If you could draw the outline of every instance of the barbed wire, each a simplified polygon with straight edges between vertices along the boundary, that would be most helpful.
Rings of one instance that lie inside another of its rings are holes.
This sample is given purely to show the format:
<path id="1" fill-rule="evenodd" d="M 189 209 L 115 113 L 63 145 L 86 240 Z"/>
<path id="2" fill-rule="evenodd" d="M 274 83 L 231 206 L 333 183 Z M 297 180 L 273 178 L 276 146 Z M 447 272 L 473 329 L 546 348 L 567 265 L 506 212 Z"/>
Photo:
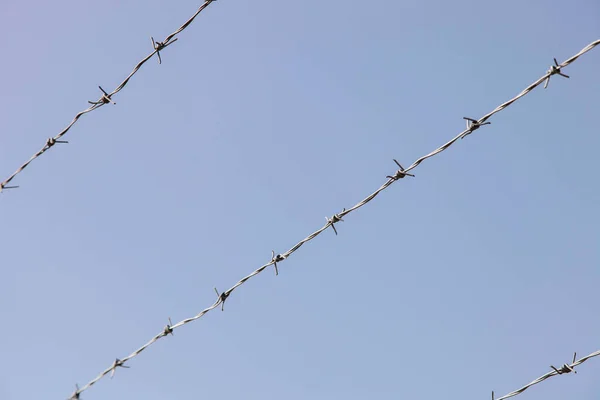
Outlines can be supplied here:
<path id="1" fill-rule="evenodd" d="M 550 367 L 554 370 L 543 375 L 526 385 L 518 389 L 503 396 L 498 398 L 494 398 L 494 393 L 492 390 L 492 400 L 504 400 L 517 395 L 525 391 L 530 387 L 535 385 L 551 377 L 568 373 L 578 373 L 574 369 L 574 367 L 579 365 L 591 358 L 598 356 L 600 356 L 600 350 L 588 355 L 576 361 L 576 353 L 574 353 L 573 360 L 571 364 L 563 364 L 562 368 L 557 368 L 551 365 Z"/>
<path id="2" fill-rule="evenodd" d="M 544 75 L 526 88 L 513 98 L 498 106 L 494 110 L 477 120 L 465 117 L 467 128 L 452 139 L 435 150 L 419 158 L 408 167 L 404 169 L 398 161 L 394 160 L 399 169 L 392 175 L 387 176 L 387 181 L 374 192 L 352 207 L 330 217 L 325 217 L 326 221 L 325 225 L 302 240 L 285 252 L 277 254 L 272 250 L 271 260 L 240 280 L 228 290 L 220 292 L 215 288 L 217 298 L 214 303 L 197 314 L 173 325 L 169 317 L 169 323 L 157 334 L 145 344 L 124 358 L 115 360 L 112 365 L 107 368 L 96 377 L 81 388 L 77 386 L 70 399 L 79 399 L 81 393 L 88 389 L 108 374 L 113 375 L 118 367 L 127 367 L 123 364 L 137 356 L 154 343 L 160 339 L 173 334 L 174 330 L 179 328 L 200 318 L 220 305 L 223 311 L 225 302 L 233 291 L 253 277 L 259 274 L 269 267 L 274 266 L 275 274 L 279 275 L 278 263 L 284 261 L 304 244 L 314 239 L 330 226 L 336 235 L 338 234 L 335 224 L 343 221 L 343 217 L 365 205 L 372 200 L 381 192 L 397 181 L 407 176 L 414 177 L 414 175 L 407 173 L 415 168 L 425 160 L 438 154 L 447 149 L 458 140 L 467 136 L 482 126 L 490 124 L 487 120 L 495 114 L 506 108 L 544 82 L 546 88 L 552 75 L 560 75 L 569 78 L 560 70 L 569 65 L 582 55 L 600 44 L 600 40 L 596 40 L 584 48 L 578 53 L 560 64 L 554 58 L 554 63 Z M 569 365 L 565 365 L 559 370 L 555 370 L 541 377 L 522 388 L 503 397 L 495 400 L 503 400 L 521 393 L 528 388 L 552 376 L 573 371 L 573 367 L 582 363 L 590 358 L 600 355 L 600 350 Z"/>
<path id="3" fill-rule="evenodd" d="M 48 139 L 43 147 L 6 179 L 0 183 L 0 193 L 5 189 L 14 189 L 20 186 L 7 186 L 17 175 L 30 165 L 30 163 L 52 148 L 55 144 L 62 143 L 69 143 L 66 141 L 60 140 L 83 115 L 95 110 L 109 103 L 116 104 L 112 99 L 113 96 L 122 90 L 143 65 L 156 54 L 158 57 L 159 65 L 163 61 L 159 52 L 179 40 L 174 37 L 188 27 L 203 10 L 216 0 L 206 0 L 189 19 L 175 31 L 167 36 L 162 42 L 156 41 L 151 37 L 153 51 L 139 62 L 132 71 L 112 92 L 108 93 L 99 85 L 102 94 L 98 101 L 88 101 L 92 106 L 76 114 L 74 118 L 60 133 L 53 137 Z"/>

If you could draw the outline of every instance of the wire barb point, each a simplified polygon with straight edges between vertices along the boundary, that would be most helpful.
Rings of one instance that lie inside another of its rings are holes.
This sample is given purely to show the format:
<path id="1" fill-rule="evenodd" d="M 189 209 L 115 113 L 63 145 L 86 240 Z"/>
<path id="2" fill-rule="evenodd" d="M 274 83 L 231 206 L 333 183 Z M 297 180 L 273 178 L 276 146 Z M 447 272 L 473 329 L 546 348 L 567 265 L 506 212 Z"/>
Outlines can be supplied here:
<path id="1" fill-rule="evenodd" d="M 547 74 L 549 74 L 546 79 L 544 85 L 544 89 L 546 89 L 549 83 L 550 79 L 551 76 L 556 74 L 562 76 L 566 78 L 571 78 L 567 75 L 562 73 L 560 63 L 559 65 L 555 57 L 554 60 L 554 65 L 551 65 L 549 71 L 548 69 Z"/>
<path id="2" fill-rule="evenodd" d="M 491 124 L 491 122 L 481 122 L 475 119 L 467 117 L 463 117 L 464 120 L 466 120 L 467 131 L 463 136 L 462 134 L 461 139 L 463 139 L 477 129 L 482 126 Z"/>
<path id="3" fill-rule="evenodd" d="M 165 326 L 164 330 L 163 331 L 163 336 L 166 336 L 170 334 L 174 336 L 172 325 L 172 322 L 170 316 L 169 319 L 169 324 Z"/>
<path id="4" fill-rule="evenodd" d="M 67 141 L 56 140 L 55 138 L 49 138 L 46 143 L 46 147 L 49 148 L 55 145 L 55 144 L 60 143 L 66 144 L 69 142 Z"/>
<path id="5" fill-rule="evenodd" d="M 215 286 L 215 288 L 214 289 L 218 297 L 218 300 L 221 304 L 221 310 L 224 311 L 224 304 L 230 293 L 225 292 L 219 293 Z"/>
<path id="6" fill-rule="evenodd" d="M 129 366 L 125 366 L 123 361 L 119 360 L 121 359 L 116 358 L 113 364 L 112 370 L 111 373 L 111 379 L 112 379 L 115 373 L 115 372 L 118 367 L 125 368 L 130 368 Z"/>
<path id="7" fill-rule="evenodd" d="M 75 386 L 76 388 L 72 395 L 66 400 L 76 400 L 80 399 L 80 393 L 79 386 L 76 384 Z"/>
<path id="8" fill-rule="evenodd" d="M 98 101 L 94 102 L 90 101 L 87 102 L 93 105 L 102 105 L 110 103 L 111 103 L 115 105 L 117 104 L 111 99 L 112 95 L 110 95 L 100 86 L 98 86 L 100 90 L 101 90 L 103 94 Z"/>
<path id="9" fill-rule="evenodd" d="M 277 277 L 278 273 L 278 269 L 277 262 L 279 262 L 285 260 L 285 257 L 284 257 L 280 254 L 275 255 L 275 253 L 273 249 L 272 251 L 272 256 L 271 263 L 273 263 L 275 269 L 276 275 Z"/>
<path id="10" fill-rule="evenodd" d="M 153 37 L 151 37 L 152 45 L 156 52 L 158 57 L 158 63 L 161 64 L 162 62 L 160 51 L 178 40 L 178 38 L 176 38 L 167 43 L 163 42 L 155 41 Z"/>
<path id="11" fill-rule="evenodd" d="M 563 364 L 563 366 L 559 369 L 551 365 L 550 367 L 558 374 L 560 375 L 572 372 L 577 373 L 572 366 L 567 364 Z M 573 358 L 573 360 L 571 364 L 574 364 L 576 359 L 576 353 L 575 351 Z"/>
<path id="12" fill-rule="evenodd" d="M 20 187 L 18 186 L 7 186 L 3 183 L 0 183 L 0 192 L 1 194 L 4 189 L 15 189 Z"/>
<path id="13" fill-rule="evenodd" d="M 405 176 L 409 176 L 414 177 L 415 175 L 407 173 L 400 163 L 395 159 L 392 160 L 396 163 L 399 168 L 393 176 L 388 176 L 386 177 L 395 181 L 404 178 Z"/>
<path id="14" fill-rule="evenodd" d="M 331 218 L 325 217 L 326 220 L 329 226 L 331 226 L 333 229 L 335 234 L 338 235 L 337 231 L 334 224 L 338 222 L 343 222 L 343 220 L 340 214 L 334 214 Z M 342 212 L 342 214 L 345 210 L 345 207 Z"/>

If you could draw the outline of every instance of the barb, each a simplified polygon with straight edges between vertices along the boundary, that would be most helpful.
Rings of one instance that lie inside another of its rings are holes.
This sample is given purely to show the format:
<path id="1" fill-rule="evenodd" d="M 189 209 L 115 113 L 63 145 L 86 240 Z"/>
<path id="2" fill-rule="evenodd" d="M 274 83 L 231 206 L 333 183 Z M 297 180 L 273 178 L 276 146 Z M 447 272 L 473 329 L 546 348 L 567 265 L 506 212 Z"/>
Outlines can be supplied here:
<path id="1" fill-rule="evenodd" d="M 156 51 L 157 57 L 158 55 L 158 61 L 160 65 L 162 62 L 160 51 L 161 50 L 172 44 L 178 40 L 178 38 L 176 38 L 170 42 L 168 43 L 155 41 L 153 37 L 151 37 L 153 47 Z"/>
<path id="2" fill-rule="evenodd" d="M 80 395 L 81 391 L 78 385 L 76 384 L 75 386 L 76 388 L 72 395 L 70 396 L 68 400 L 76 400 L 80 398 Z"/>
<path id="3" fill-rule="evenodd" d="M 98 101 L 89 101 L 90 107 L 78 113 L 67 127 L 54 137 L 49 139 L 45 146 L 22 165 L 11 175 L 7 179 L 0 183 L 0 194 L 3 189 L 16 188 L 19 186 L 5 186 L 9 183 L 19 174 L 34 160 L 38 158 L 52 147 L 54 143 L 67 143 L 58 140 L 67 133 L 80 117 L 109 103 L 116 104 L 112 99 L 113 96 L 122 90 L 137 71 L 151 58 L 157 53 L 159 64 L 162 62 L 160 52 L 178 40 L 175 36 L 187 28 L 200 13 L 209 5 L 216 0 L 205 0 L 193 16 L 175 31 L 169 35 L 162 42 L 156 41 L 152 37 L 153 51 L 136 65 L 132 71 L 112 92 L 108 93 L 101 87 L 102 95 Z M 53 144 L 49 144 L 51 140 Z"/>
<path id="4" fill-rule="evenodd" d="M 392 160 L 396 163 L 399 168 L 396 173 L 392 176 L 388 175 L 387 178 L 395 180 L 401 179 L 407 176 L 415 177 L 416 176 L 412 174 L 408 174 L 406 171 L 399 162 L 396 159 Z"/>
<path id="5" fill-rule="evenodd" d="M 115 105 L 117 104 L 112 100 L 112 94 L 108 94 L 101 86 L 98 86 L 99 88 L 102 92 L 103 93 L 99 100 L 95 102 L 91 101 L 88 101 L 88 103 L 97 106 L 99 106 L 110 103 L 111 103 Z"/>
<path id="6" fill-rule="evenodd" d="M 170 334 L 174 336 L 173 331 L 171 318 L 169 316 L 168 321 L 169 319 L 169 324 L 165 326 L 164 330 L 163 328 L 162 336 L 164 337 L 169 335 Z"/>
<path id="7" fill-rule="evenodd" d="M 374 192 L 352 207 L 337 214 L 330 218 L 326 218 L 326 224 L 300 241 L 286 252 L 276 256 L 273 250 L 271 260 L 240 280 L 227 291 L 220 293 L 215 289 L 218 298 L 213 304 L 196 315 L 181 321 L 174 325 L 169 324 L 163 331 L 153 337 L 150 341 L 128 356 L 121 360 L 125 362 L 138 355 L 155 342 L 177 329 L 200 318 L 220 305 L 223 311 L 225 300 L 240 286 L 253 277 L 261 273 L 269 266 L 274 265 L 278 275 L 278 268 L 276 264 L 284 261 L 304 244 L 312 240 L 331 226 L 337 235 L 334 224 L 341 221 L 343 217 L 365 205 L 372 200 L 381 192 L 405 176 L 414 176 L 407 173 L 415 168 L 425 160 L 436 155 L 447 149 L 459 139 L 483 125 L 488 125 L 487 119 L 509 106 L 541 84 L 552 73 L 547 73 L 510 100 L 502 104 L 478 120 L 467 118 L 467 129 L 437 149 L 418 159 L 406 169 L 401 166 L 398 161 L 394 160 L 399 169 L 395 174 L 387 176 L 387 181 Z M 600 44 L 598 39 L 558 66 L 562 68 L 570 64 L 583 54 Z M 81 388 L 75 393 L 81 393 L 115 368 L 111 365 L 96 378 Z M 571 367 L 578 365 L 590 358 L 600 355 L 600 351 L 573 363 Z M 511 394 L 497 400 L 502 400 L 515 394 Z M 526 387 L 540 382 L 535 381 Z M 190 19 L 181 29 L 191 22 Z M 551 372 L 551 377 L 558 372 Z M 564 365 L 561 370 L 564 374 Z M 540 381 L 548 378 L 544 377 Z"/>
<path id="8" fill-rule="evenodd" d="M 591 358 L 595 357 L 600 356 L 600 350 L 597 351 L 586 356 L 576 361 L 576 353 L 574 353 L 573 360 L 571 364 L 565 364 L 559 369 L 555 368 L 554 366 L 550 366 L 553 370 L 541 376 L 533 381 L 522 387 L 499 398 L 494 399 L 494 392 L 492 392 L 492 400 L 504 400 L 517 395 L 523 392 L 529 388 L 551 377 L 568 373 L 572 372 L 575 373 L 574 367 L 579 365 Z"/>
<path id="9" fill-rule="evenodd" d="M 218 291 L 215 286 L 215 288 L 214 289 L 216 293 L 218 298 L 217 302 L 221 304 L 221 310 L 224 311 L 224 304 L 229 295 L 231 291 L 232 290 L 220 293 Z"/>
<path id="10" fill-rule="evenodd" d="M 331 218 L 325 217 L 326 221 L 327 221 L 327 225 L 332 227 L 336 236 L 338 235 L 337 231 L 335 227 L 335 223 L 340 222 L 344 222 L 341 215 L 345 210 L 345 208 L 344 208 L 342 213 L 338 214 L 334 214 Z"/>
<path id="11" fill-rule="evenodd" d="M 4 183 L 0 183 L 0 193 L 5 189 L 15 189 L 20 187 L 18 186 L 5 186 L 5 184 Z"/>
<path id="12" fill-rule="evenodd" d="M 468 135 L 482 126 L 491 124 L 491 122 L 487 122 L 481 123 L 474 119 L 466 117 L 463 117 L 464 120 L 466 120 L 467 130 L 465 134 L 461 136 L 461 140 L 462 139 Z"/>
<path id="13" fill-rule="evenodd" d="M 130 368 L 129 366 L 125 366 L 123 362 L 117 358 L 113 364 L 113 367 L 111 373 L 111 380 L 113 377 L 115 372 L 118 367 L 125 368 Z"/>
<path id="14" fill-rule="evenodd" d="M 277 277 L 278 275 L 278 269 L 277 262 L 280 262 L 286 259 L 280 254 L 275 255 L 275 253 L 273 249 L 272 251 L 272 255 L 271 262 L 275 269 L 276 275 Z"/>
<path id="15" fill-rule="evenodd" d="M 548 85 L 550 78 L 550 76 L 557 74 L 566 78 L 570 78 L 569 76 L 562 73 L 561 72 L 561 68 L 556 59 L 555 57 L 554 60 L 555 65 L 551 65 L 550 69 L 548 71 L 549 76 L 545 79 L 544 89 L 546 89 Z"/>

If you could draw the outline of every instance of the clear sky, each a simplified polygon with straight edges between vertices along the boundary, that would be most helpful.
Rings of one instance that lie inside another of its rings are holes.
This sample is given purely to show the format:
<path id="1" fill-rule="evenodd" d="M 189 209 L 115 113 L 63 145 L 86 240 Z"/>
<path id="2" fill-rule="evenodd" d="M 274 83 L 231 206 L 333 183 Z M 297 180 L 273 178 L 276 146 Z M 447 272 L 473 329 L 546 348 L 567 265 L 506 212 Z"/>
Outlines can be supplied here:
<path id="1" fill-rule="evenodd" d="M 211 4 L 162 56 L 162 66 L 153 58 L 114 99 L 117 103 L 85 115 L 64 138 L 70 142 L 45 154 L 12 182 L 22 187 L 0 194 L 0 288 L 0 399 L 61 399 L 155 335 L 169 322 L 192 316 L 215 301 L 214 286 L 223 291 L 256 268 L 323 225 L 327 217 L 357 203 L 395 172 L 394 158 L 408 165 L 463 130 L 463 116 L 479 118 L 544 74 L 555 56 L 561 62 L 600 37 L 600 4 L 596 1 L 340 1 L 305 2 L 220 0 Z M 404 179 L 337 225 L 338 236 L 330 229 L 280 264 L 278 277 L 271 268 L 242 286 L 226 301 L 224 313 L 217 309 L 158 343 L 82 395 L 82 399 L 412 399 L 489 399 L 491 390 L 502 396 L 572 358 L 599 350 L 600 204 L 597 170 L 600 48 L 596 48 L 563 71 L 572 78 L 553 77 L 547 90 L 539 88 L 492 118 L 491 123 L 415 169 L 415 179 Z M 6 177 L 99 95 L 98 84 L 111 91 L 151 49 L 150 36 L 162 39 L 194 13 L 201 1 L 132 0 L 31 2 L 4 0 L 1 7 L 0 180 Z M 553 378 L 516 397 L 521 400 L 599 399 L 600 357 L 579 366 L 579 373 Z"/>

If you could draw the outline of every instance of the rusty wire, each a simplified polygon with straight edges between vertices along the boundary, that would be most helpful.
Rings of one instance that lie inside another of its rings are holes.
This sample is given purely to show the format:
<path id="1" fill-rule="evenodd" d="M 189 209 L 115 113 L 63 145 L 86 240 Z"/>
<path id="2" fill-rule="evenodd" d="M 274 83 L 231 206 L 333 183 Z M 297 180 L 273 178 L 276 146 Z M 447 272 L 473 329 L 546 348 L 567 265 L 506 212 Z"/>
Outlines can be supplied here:
<path id="1" fill-rule="evenodd" d="M 174 37 L 188 27 L 198 15 L 201 12 L 209 5 L 216 0 L 206 0 L 189 19 L 175 31 L 167 36 L 162 42 L 156 41 L 151 36 L 153 51 L 139 62 L 132 71 L 112 92 L 108 93 L 100 87 L 102 94 L 98 101 L 88 101 L 90 107 L 76 114 L 73 120 L 62 131 L 52 138 L 48 138 L 44 146 L 5 180 L 0 183 L 0 193 L 5 189 L 12 189 L 20 187 L 18 186 L 7 186 L 13 179 L 27 167 L 34 160 L 39 157 L 58 143 L 68 143 L 60 140 L 79 119 L 83 115 L 99 108 L 109 103 L 116 104 L 112 99 L 113 96 L 122 90 L 137 71 L 151 58 L 156 54 L 160 63 L 162 62 L 160 51 L 179 40 Z"/>
<path id="2" fill-rule="evenodd" d="M 81 388 L 77 387 L 70 399 L 78 399 L 81 392 L 88 389 L 106 375 L 113 374 L 118 367 L 124 367 L 124 363 L 137 356 L 156 341 L 169 335 L 173 335 L 173 331 L 200 318 L 220 305 L 223 311 L 224 303 L 234 290 L 270 266 L 274 266 L 276 276 L 279 272 L 277 263 L 283 262 L 303 245 L 316 237 L 331 226 L 337 236 L 337 231 L 335 224 L 343 221 L 343 217 L 363 206 L 372 200 L 381 192 L 397 181 L 407 176 L 415 176 L 408 173 L 425 160 L 445 150 L 458 140 L 465 137 L 482 126 L 490 124 L 487 120 L 492 116 L 506 108 L 544 82 L 548 83 L 550 77 L 557 74 L 563 76 L 560 69 L 569 65 L 582 55 L 600 44 L 600 40 L 596 40 L 587 46 L 578 53 L 560 64 L 556 62 L 544 75 L 513 98 L 502 104 L 478 120 L 465 117 L 467 128 L 451 140 L 435 150 L 419 158 L 408 167 L 404 169 L 398 161 L 394 160 L 399 169 L 392 175 L 387 176 L 388 180 L 373 193 L 352 207 L 330 217 L 326 217 L 326 224 L 300 241 L 286 252 L 277 254 L 273 250 L 270 261 L 260 267 L 239 281 L 229 289 L 223 292 L 218 292 L 216 288 L 217 298 L 213 304 L 196 315 L 183 320 L 175 324 L 169 323 L 160 332 L 139 348 L 124 358 L 115 361 L 95 378 Z M 522 388 L 503 397 L 494 400 L 503 400 L 521 393 L 529 387 L 553 376 L 571 371 L 573 367 L 582 363 L 590 358 L 600 355 L 600 350 L 567 366 L 566 364 L 559 370 L 555 370 L 541 377 Z"/>

